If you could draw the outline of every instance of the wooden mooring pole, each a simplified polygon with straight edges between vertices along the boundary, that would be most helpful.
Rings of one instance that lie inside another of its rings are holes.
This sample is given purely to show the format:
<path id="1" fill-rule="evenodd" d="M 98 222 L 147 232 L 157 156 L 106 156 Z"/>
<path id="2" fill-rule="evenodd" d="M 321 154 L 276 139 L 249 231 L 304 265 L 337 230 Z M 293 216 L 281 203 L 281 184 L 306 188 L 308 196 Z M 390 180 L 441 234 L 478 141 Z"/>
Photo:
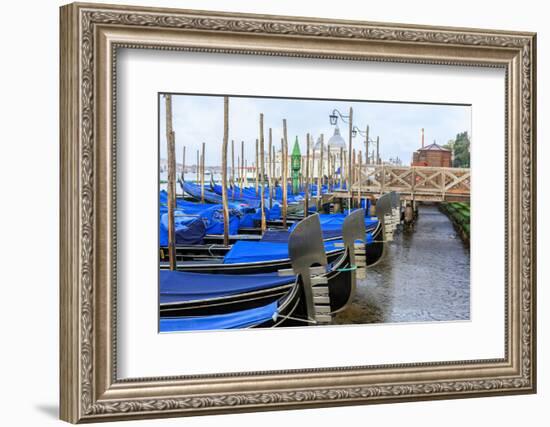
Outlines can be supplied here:
<path id="1" fill-rule="evenodd" d="M 186 154 L 186 148 L 187 147 L 183 146 L 183 153 L 182 164 L 182 168 L 181 181 L 184 182 L 185 182 L 185 172 Z"/>
<path id="2" fill-rule="evenodd" d="M 312 188 L 316 181 L 315 180 L 315 167 L 316 159 L 313 141 L 313 137 L 311 134 L 311 142 L 312 140 L 311 147 L 311 164 L 309 167 L 309 173 L 308 182 L 310 183 L 310 187 Z M 313 195 L 313 191 L 311 189 L 311 195 Z M 310 191 L 309 188 L 308 191 Z M 309 159 L 308 162 L 309 164 Z"/>
<path id="3" fill-rule="evenodd" d="M 357 150 L 353 149 L 352 162 L 351 161 L 350 174 L 350 183 L 348 189 L 350 193 L 350 205 L 354 204 L 354 200 L 353 193 L 351 189 L 356 180 L 356 168 L 357 170 L 356 161 L 356 151 Z M 354 206 L 349 206 L 352 207 Z"/>
<path id="4" fill-rule="evenodd" d="M 200 176 L 201 182 L 201 203 L 205 204 L 205 144 L 203 141 L 202 145 L 201 162 L 201 178 Z"/>
<path id="5" fill-rule="evenodd" d="M 282 214 L 283 226 L 286 230 L 287 224 L 287 197 L 288 187 L 287 183 L 288 179 L 288 145 L 287 128 L 287 124 L 286 119 L 283 119 L 283 129 L 282 152 L 282 173 L 283 177 L 282 182 L 283 189 L 282 187 L 283 195 L 282 193 L 283 203 Z"/>
<path id="6" fill-rule="evenodd" d="M 246 172 L 244 156 L 244 141 L 241 141 L 241 167 L 244 169 L 241 169 L 241 191 L 240 193 L 242 197 L 242 192 L 245 186 L 245 180 Z"/>
<path id="7" fill-rule="evenodd" d="M 269 202 L 269 208 L 272 209 L 273 207 L 272 181 L 273 177 L 272 172 L 272 128 L 269 128 L 268 154 L 268 165 L 267 169 L 268 175 L 268 180 Z"/>
<path id="8" fill-rule="evenodd" d="M 309 188 L 310 182 L 309 178 L 310 170 L 310 163 L 309 159 L 310 151 L 310 134 L 308 133 L 306 137 L 306 149 L 305 182 L 304 207 L 304 218 L 308 217 L 309 205 Z"/>
<path id="9" fill-rule="evenodd" d="M 320 156 L 318 168 L 317 189 L 317 211 L 319 211 L 321 207 L 321 199 L 323 183 L 323 167 L 324 145 L 324 136 L 322 133 L 320 136 Z"/>
<path id="10" fill-rule="evenodd" d="M 196 184 L 199 185 L 200 181 L 200 151 L 201 150 L 197 149 L 196 156 Z"/>
<path id="11" fill-rule="evenodd" d="M 277 181 L 276 174 L 275 162 L 276 156 L 276 150 L 274 145 L 273 144 L 272 151 L 272 162 L 273 160 L 272 167 L 272 172 L 271 177 L 272 175 L 272 186 L 273 196 L 275 199 L 276 193 L 275 193 Z"/>
<path id="12" fill-rule="evenodd" d="M 358 164 L 358 172 L 357 176 L 358 186 L 358 207 L 361 208 L 362 202 L 362 156 L 362 152 L 360 149 L 359 153 Z"/>
<path id="13" fill-rule="evenodd" d="M 353 129 L 353 109 L 354 108 L 350 107 L 349 112 L 349 132 L 348 136 L 349 140 L 348 145 L 348 167 L 347 174 L 348 180 L 346 187 L 347 191 L 350 193 L 350 197 L 348 205 L 348 208 L 351 208 L 351 188 L 353 177 L 352 147 Z"/>
<path id="14" fill-rule="evenodd" d="M 176 200 L 175 189 L 176 165 L 175 156 L 175 134 L 172 125 L 172 102 L 171 95 L 165 95 L 166 111 L 166 127 L 167 149 L 168 186 L 168 242 L 169 264 L 170 270 L 176 270 L 176 265 L 175 219 L 175 204 Z"/>
<path id="15" fill-rule="evenodd" d="M 366 165 L 370 164 L 369 163 L 369 127 L 367 124 L 366 131 L 365 146 L 366 152 L 365 150 L 366 156 Z"/>
<path id="16" fill-rule="evenodd" d="M 340 190 L 344 189 L 343 188 L 343 172 L 344 166 L 343 162 L 344 158 L 343 151 L 343 147 L 341 147 L 340 150 L 340 174 L 339 178 L 340 182 Z"/>
<path id="17" fill-rule="evenodd" d="M 231 170 L 231 179 L 232 195 L 232 199 L 236 198 L 235 197 L 235 167 L 234 148 L 234 140 L 232 140 L 231 143 L 231 159 L 232 163 Z"/>
<path id="18" fill-rule="evenodd" d="M 255 159 L 256 163 L 255 164 L 255 189 L 256 195 L 258 195 L 259 185 L 259 166 L 258 168 L 259 162 L 259 143 L 258 139 L 256 139 L 255 152 Z"/>
<path id="19" fill-rule="evenodd" d="M 330 147 L 328 144 L 327 149 L 327 170 L 328 180 L 327 185 L 329 194 L 331 191 L 332 193 L 332 157 Z"/>
<path id="20" fill-rule="evenodd" d="M 265 176 L 264 165 L 264 117 L 263 113 L 260 113 L 260 160 L 260 171 L 259 169 L 261 179 L 260 182 L 260 196 L 261 200 L 260 204 L 261 212 L 261 230 L 262 234 L 265 232 L 266 228 L 265 203 L 265 195 L 264 193 L 265 189 L 264 180 Z"/>
<path id="21" fill-rule="evenodd" d="M 228 247 L 229 243 L 229 211 L 228 207 L 227 180 L 227 156 L 228 142 L 229 126 L 228 122 L 229 116 L 228 109 L 229 111 L 229 100 L 226 95 L 224 98 L 224 122 L 223 137 L 222 160 L 222 195 L 223 211 L 224 231 L 223 244 Z"/>

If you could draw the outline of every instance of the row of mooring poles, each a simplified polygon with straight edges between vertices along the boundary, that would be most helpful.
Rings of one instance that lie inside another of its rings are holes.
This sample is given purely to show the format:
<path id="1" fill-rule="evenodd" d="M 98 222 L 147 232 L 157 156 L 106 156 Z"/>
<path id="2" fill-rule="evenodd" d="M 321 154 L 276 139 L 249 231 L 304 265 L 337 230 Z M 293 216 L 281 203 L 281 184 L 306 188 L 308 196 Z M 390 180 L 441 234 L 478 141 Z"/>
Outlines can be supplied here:
<path id="1" fill-rule="evenodd" d="M 229 97 L 224 97 L 224 129 L 222 149 L 222 195 L 224 226 L 224 245 L 229 245 L 229 226 L 228 187 L 229 181 L 234 190 L 237 182 L 241 191 L 246 187 L 247 179 L 247 161 L 244 156 L 244 141 L 241 141 L 241 157 L 236 160 L 239 164 L 237 177 L 235 177 L 235 153 L 234 140 L 231 141 L 231 174 L 228 183 L 228 145 L 229 125 L 228 121 Z M 166 129 L 168 160 L 168 238 L 170 270 L 176 269 L 175 214 L 176 206 L 176 174 L 175 133 L 173 129 L 172 114 L 172 100 L 171 95 L 165 95 L 166 109 Z M 275 175 L 275 149 L 272 138 L 272 128 L 269 129 L 268 154 L 269 170 L 267 174 L 265 170 L 264 133 L 263 112 L 260 116 L 259 137 L 256 141 L 256 162 L 254 168 L 256 174 L 255 191 L 260 192 L 262 216 L 261 223 L 262 234 L 266 229 L 265 204 L 265 179 L 267 175 L 271 209 L 274 194 L 273 182 Z M 281 162 L 282 212 L 283 226 L 287 227 L 288 201 L 288 146 L 287 121 L 283 118 L 283 136 L 281 140 Z M 196 182 L 201 184 L 201 203 L 205 202 L 205 145 L 203 141 L 201 150 L 197 150 Z M 310 169 L 310 151 L 311 139 L 308 133 L 307 138 L 306 173 L 306 191 L 304 215 L 307 215 L 309 208 L 310 180 L 312 173 Z M 320 201 L 321 190 L 323 183 L 322 177 L 323 165 L 323 146 L 321 143 L 321 153 L 319 161 L 319 175 L 317 179 L 318 192 L 317 197 Z M 184 145 L 181 180 L 185 181 L 185 170 L 186 148 Z M 312 161 L 315 165 L 315 156 Z"/>

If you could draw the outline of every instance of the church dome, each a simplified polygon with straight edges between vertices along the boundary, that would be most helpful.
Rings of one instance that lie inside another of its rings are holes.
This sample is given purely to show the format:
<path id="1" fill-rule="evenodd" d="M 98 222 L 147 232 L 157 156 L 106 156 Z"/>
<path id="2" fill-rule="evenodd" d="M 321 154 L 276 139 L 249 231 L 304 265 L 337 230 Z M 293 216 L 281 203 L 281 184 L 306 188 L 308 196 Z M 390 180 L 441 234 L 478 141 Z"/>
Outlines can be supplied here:
<path id="1" fill-rule="evenodd" d="M 342 147 L 345 151 L 346 149 L 346 145 L 345 141 L 341 136 L 339 128 L 336 126 L 334 130 L 334 134 L 328 141 L 326 146 L 330 146 L 331 151 L 340 150 Z"/>

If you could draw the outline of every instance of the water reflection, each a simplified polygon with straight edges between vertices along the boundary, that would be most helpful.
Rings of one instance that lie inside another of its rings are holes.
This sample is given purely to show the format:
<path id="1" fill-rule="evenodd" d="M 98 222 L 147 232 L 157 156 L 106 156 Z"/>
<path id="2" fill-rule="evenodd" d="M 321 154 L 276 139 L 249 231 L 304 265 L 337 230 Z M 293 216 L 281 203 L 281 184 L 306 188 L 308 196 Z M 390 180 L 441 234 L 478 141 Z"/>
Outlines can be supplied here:
<path id="1" fill-rule="evenodd" d="M 418 220 L 413 231 L 403 231 L 396 234 L 395 240 L 388 245 L 386 257 L 378 264 L 367 270 L 367 279 L 358 281 L 356 294 L 352 306 L 343 313 L 337 315 L 332 322 L 336 324 L 349 324 L 432 321 L 468 320 L 470 316 L 470 256 L 468 248 L 456 233 L 449 219 L 434 206 L 421 206 Z"/>

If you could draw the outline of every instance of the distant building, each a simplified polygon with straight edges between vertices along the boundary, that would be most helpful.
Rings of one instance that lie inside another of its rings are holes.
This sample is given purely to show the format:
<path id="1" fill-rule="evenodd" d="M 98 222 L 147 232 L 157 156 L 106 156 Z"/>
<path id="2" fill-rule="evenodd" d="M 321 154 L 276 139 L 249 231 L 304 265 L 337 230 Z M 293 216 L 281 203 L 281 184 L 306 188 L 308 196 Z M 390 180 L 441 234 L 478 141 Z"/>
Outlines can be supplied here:
<path id="1" fill-rule="evenodd" d="M 322 142 L 320 136 L 313 147 L 313 152 L 310 158 L 310 160 L 313 164 L 310 165 L 310 169 L 313 177 L 315 178 L 319 176 L 319 160 L 321 153 L 321 147 L 323 147 L 323 175 L 327 177 L 329 164 L 328 157 L 329 146 L 330 148 L 330 153 L 334 163 L 330 167 L 337 170 L 340 168 L 340 154 L 342 154 L 346 160 L 347 156 L 347 145 L 339 130 L 338 126 L 335 126 L 333 135 L 329 139 Z M 313 162 L 313 157 L 315 157 L 315 162 Z"/>
<path id="2" fill-rule="evenodd" d="M 452 151 L 441 146 L 434 142 L 434 143 L 419 149 L 413 153 L 412 166 L 448 167 L 452 166 Z"/>
<path id="3" fill-rule="evenodd" d="M 452 167 L 452 151 L 439 145 L 435 142 L 424 147 L 424 131 L 422 128 L 422 135 L 421 139 L 422 143 L 422 147 L 413 153 L 412 166 L 446 167 Z"/>
<path id="4" fill-rule="evenodd" d="M 342 148 L 344 152 L 347 152 L 347 146 L 345 141 L 341 135 L 337 125 L 334 129 L 334 134 L 329 138 L 328 142 L 321 144 L 321 140 L 319 137 L 314 147 L 314 151 L 320 154 L 321 146 L 322 144 L 326 155 L 327 147 L 330 147 L 331 154 L 338 154 Z"/>

